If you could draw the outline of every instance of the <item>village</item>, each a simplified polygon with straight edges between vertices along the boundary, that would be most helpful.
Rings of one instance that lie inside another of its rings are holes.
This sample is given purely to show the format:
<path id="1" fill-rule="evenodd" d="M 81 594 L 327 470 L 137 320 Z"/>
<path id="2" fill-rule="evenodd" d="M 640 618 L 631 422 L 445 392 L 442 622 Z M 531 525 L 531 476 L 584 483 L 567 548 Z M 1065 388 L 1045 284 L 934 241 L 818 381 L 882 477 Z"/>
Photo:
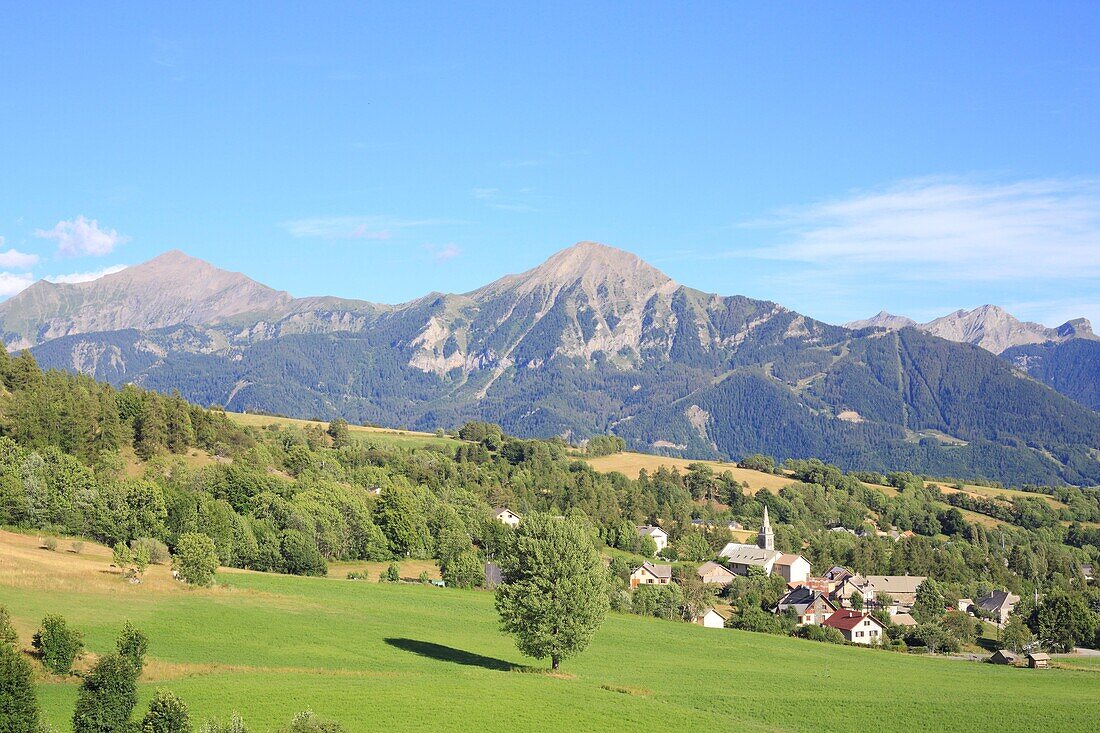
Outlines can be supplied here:
<path id="1" fill-rule="evenodd" d="M 842 566 L 833 566 L 814 577 L 810 562 L 800 554 L 783 552 L 775 548 L 775 537 L 766 506 L 762 523 L 754 543 L 728 542 L 714 558 L 695 567 L 693 579 L 710 589 L 716 602 L 738 577 L 781 577 L 786 591 L 770 610 L 773 615 L 788 617 L 798 629 L 813 626 L 834 630 L 847 644 L 887 648 L 889 628 L 914 629 L 921 625 L 912 613 L 922 586 L 930 578 L 916 575 L 860 575 Z M 1004 629 L 1021 597 L 1004 590 L 994 590 L 977 599 L 961 598 L 953 605 L 942 604 L 941 614 L 971 619 Z M 648 560 L 631 568 L 628 585 L 632 593 L 645 586 L 666 586 L 693 581 L 677 577 L 673 565 Z M 1052 658 L 1032 644 L 1020 650 L 1001 648 L 983 659 L 991 663 L 1045 669 Z M 689 621 L 709 629 L 735 628 L 730 605 L 717 602 L 696 613 Z M 657 557 L 669 546 L 669 536 L 659 525 L 637 525 L 638 537 L 651 539 Z M 506 507 L 496 507 L 493 516 L 511 529 L 518 526 L 522 516 Z M 726 527 L 732 532 L 743 530 L 741 523 L 731 522 Z M 497 583 L 500 579 L 498 568 L 486 570 Z"/>

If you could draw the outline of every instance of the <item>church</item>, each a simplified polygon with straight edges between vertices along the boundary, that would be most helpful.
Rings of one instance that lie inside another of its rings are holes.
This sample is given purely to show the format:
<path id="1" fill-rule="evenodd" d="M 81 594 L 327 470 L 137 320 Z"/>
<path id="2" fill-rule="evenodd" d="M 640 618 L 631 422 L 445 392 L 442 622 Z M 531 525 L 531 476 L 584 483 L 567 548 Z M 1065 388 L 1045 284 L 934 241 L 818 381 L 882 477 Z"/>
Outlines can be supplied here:
<path id="1" fill-rule="evenodd" d="M 777 573 L 789 583 L 802 583 L 810 576 L 811 565 L 802 555 L 779 552 L 774 546 L 774 533 L 770 524 L 768 509 L 765 505 L 762 525 L 759 532 L 756 544 L 729 543 L 719 553 L 720 557 L 731 571 L 740 575 L 747 575 L 750 567 L 760 567 L 766 575 Z"/>

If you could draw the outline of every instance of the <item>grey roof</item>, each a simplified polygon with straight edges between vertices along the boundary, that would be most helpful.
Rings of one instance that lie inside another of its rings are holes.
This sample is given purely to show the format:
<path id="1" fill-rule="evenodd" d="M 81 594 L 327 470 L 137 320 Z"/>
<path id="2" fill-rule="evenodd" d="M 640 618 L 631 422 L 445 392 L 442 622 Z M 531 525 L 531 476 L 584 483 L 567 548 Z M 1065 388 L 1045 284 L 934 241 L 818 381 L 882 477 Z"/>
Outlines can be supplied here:
<path id="1" fill-rule="evenodd" d="M 782 611 L 788 608 L 793 608 L 800 614 L 804 613 L 818 598 L 822 598 L 829 606 L 835 610 L 835 606 L 821 593 L 804 586 L 798 586 L 792 590 L 778 602 L 777 611 Z"/>
<path id="2" fill-rule="evenodd" d="M 494 517 L 506 512 L 510 513 L 518 517 L 520 516 L 518 513 L 512 510 L 507 507 L 494 507 L 492 511 Z"/>
<path id="3" fill-rule="evenodd" d="M 696 573 L 701 577 L 716 570 L 721 571 L 732 578 L 735 574 L 723 565 L 712 561 L 708 561 L 700 565 Z"/>
<path id="4" fill-rule="evenodd" d="M 1000 590 L 996 590 L 977 600 L 976 605 L 980 608 L 988 612 L 997 612 L 1007 606 L 1009 611 L 1019 602 L 1020 598 L 1006 591 Z"/>
<path id="5" fill-rule="evenodd" d="M 634 570 L 644 568 L 653 575 L 659 578 L 672 580 L 672 565 L 656 565 L 648 561 Z"/>
<path id="6" fill-rule="evenodd" d="M 637 531 L 639 535 L 652 535 L 658 532 L 662 534 L 666 534 L 663 529 L 658 526 L 648 525 L 638 526 Z"/>
<path id="7" fill-rule="evenodd" d="M 717 554 L 731 562 L 744 565 L 753 565 L 764 566 L 770 563 L 774 563 L 783 553 L 777 550 L 765 550 L 754 544 L 729 543 Z"/>

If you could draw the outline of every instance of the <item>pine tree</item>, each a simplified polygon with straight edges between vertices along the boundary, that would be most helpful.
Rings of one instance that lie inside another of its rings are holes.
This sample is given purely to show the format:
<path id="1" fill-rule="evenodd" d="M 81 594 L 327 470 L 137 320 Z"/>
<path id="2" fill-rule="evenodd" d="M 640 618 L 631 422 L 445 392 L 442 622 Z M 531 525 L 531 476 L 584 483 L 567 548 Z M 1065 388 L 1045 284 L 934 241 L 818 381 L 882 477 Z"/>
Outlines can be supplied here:
<path id="1" fill-rule="evenodd" d="M 157 395 L 147 394 L 135 432 L 135 451 L 142 459 L 146 460 L 164 451 L 167 444 L 167 422 L 162 401 Z"/>

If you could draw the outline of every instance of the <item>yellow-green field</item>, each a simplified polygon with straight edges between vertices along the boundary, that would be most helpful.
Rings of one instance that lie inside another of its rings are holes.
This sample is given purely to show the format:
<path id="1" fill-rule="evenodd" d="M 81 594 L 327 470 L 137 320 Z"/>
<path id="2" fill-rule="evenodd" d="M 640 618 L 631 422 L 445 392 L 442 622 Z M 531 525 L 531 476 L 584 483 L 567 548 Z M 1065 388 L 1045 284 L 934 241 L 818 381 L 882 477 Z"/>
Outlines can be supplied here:
<path id="1" fill-rule="evenodd" d="M 789 477 L 773 475 L 738 467 L 736 463 L 725 463 L 713 461 L 698 461 L 631 452 L 623 452 L 595 458 L 585 459 L 596 471 L 607 472 L 619 472 L 631 478 L 637 478 L 642 468 L 651 474 L 662 466 L 670 469 L 675 468 L 684 473 L 689 465 L 695 463 L 703 463 L 712 468 L 717 475 L 728 470 L 738 482 L 748 482 L 749 488 L 746 493 L 754 493 L 763 488 L 775 493 L 794 481 Z"/>
<path id="2" fill-rule="evenodd" d="M 156 687 L 166 686 L 184 698 L 197 720 L 239 711 L 254 731 L 273 730 L 303 708 L 339 720 L 351 731 L 634 731 L 658 727 L 663 731 L 848 731 L 865 726 L 868 714 L 880 729 L 973 731 L 995 720 L 999 731 L 1031 731 L 1039 720 L 1046 730 L 1095 731 L 1100 676 L 1095 667 L 1038 671 L 914 656 L 612 614 L 585 654 L 565 662 L 560 675 L 546 674 L 546 664 L 523 658 L 498 630 L 491 594 L 487 592 L 223 571 L 216 589 L 189 590 L 171 579 L 166 567 L 153 567 L 141 585 L 130 585 L 109 567 L 109 551 L 87 542 L 81 555 L 38 548 L 37 538 L 0 532 L 0 601 L 11 609 L 24 647 L 44 613 L 60 613 L 85 633 L 89 657 L 110 651 L 121 625 L 129 619 L 150 636 L 149 661 L 140 683 L 139 715 Z M 40 676 L 39 695 L 50 723 L 67 732 L 78 680 L 48 678 L 35 661 Z"/>
<path id="3" fill-rule="evenodd" d="M 432 446 L 453 450 L 457 442 L 454 438 L 440 437 L 432 433 L 391 429 L 365 426 L 349 425 L 349 431 L 353 438 L 369 440 L 375 443 L 410 448 Z M 316 421 L 243 413 L 228 412 L 227 416 L 241 426 L 249 426 L 261 429 L 273 425 L 284 427 L 300 427 L 316 426 L 326 430 L 329 423 Z"/>

